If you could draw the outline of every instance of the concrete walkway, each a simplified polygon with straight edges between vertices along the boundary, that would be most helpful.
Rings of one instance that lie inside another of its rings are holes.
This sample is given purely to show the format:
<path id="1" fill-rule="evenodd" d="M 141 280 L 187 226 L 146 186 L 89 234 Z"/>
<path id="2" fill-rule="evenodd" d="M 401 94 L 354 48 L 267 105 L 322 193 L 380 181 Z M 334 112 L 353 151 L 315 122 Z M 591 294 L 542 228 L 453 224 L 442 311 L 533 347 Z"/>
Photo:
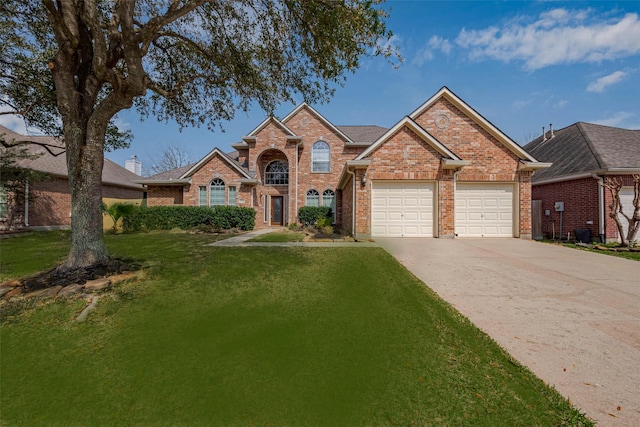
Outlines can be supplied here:
<path id="1" fill-rule="evenodd" d="M 297 246 L 316 247 L 377 247 L 378 245 L 373 242 L 352 242 L 344 241 L 322 242 L 250 242 L 249 240 L 261 235 L 273 232 L 279 230 L 273 229 L 264 229 L 260 230 L 256 230 L 206 245 L 209 246 L 220 246 L 225 247 L 238 246 L 243 247 L 254 246 L 271 247 L 276 246 L 293 247 Z"/>
<path id="2" fill-rule="evenodd" d="M 640 426 L 640 262 L 521 239 L 377 239 L 377 243 L 395 257 L 419 278 L 494 339 L 514 357 L 555 388 L 601 426 Z"/>

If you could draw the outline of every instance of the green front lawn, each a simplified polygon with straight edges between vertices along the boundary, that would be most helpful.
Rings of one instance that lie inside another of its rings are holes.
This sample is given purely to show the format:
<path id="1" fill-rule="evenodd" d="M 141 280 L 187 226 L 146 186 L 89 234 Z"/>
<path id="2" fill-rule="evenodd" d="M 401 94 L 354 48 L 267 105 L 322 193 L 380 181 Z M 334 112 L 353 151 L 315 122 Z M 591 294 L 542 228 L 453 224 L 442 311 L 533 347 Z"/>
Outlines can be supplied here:
<path id="1" fill-rule="evenodd" d="M 147 425 L 151 426 L 270 425 L 419 425 L 528 426 L 591 425 L 569 403 L 515 361 L 380 248 L 320 248 L 290 247 L 222 248 L 202 246 L 213 238 L 205 235 L 159 233 L 106 236 L 112 254 L 153 264 L 145 281 L 126 284 L 102 299 L 85 324 L 72 322 L 84 305 L 83 300 L 25 304 L 22 312 L 4 310 L 1 334 L 1 425 Z M 3 276 L 22 275 L 29 269 L 43 269 L 63 257 L 67 249 L 63 239 L 37 235 L 0 240 Z M 48 259 L 33 260 L 28 269 L 21 260 L 35 245 L 50 252 Z"/>
<path id="2" fill-rule="evenodd" d="M 305 235 L 304 233 L 301 233 L 289 231 L 281 231 L 277 232 L 273 232 L 264 234 L 258 236 L 248 241 L 255 242 L 300 242 L 304 239 Z"/>
<path id="3" fill-rule="evenodd" d="M 571 243 L 563 243 L 563 246 L 581 250 L 612 256 L 623 258 L 631 260 L 640 261 L 640 252 L 634 251 L 635 252 L 627 251 L 623 250 L 619 251 L 601 250 L 594 247 L 592 248 L 587 247 Z M 610 244 L 608 245 L 600 245 L 606 247 L 608 246 L 613 247 L 620 247 L 616 244 Z"/>

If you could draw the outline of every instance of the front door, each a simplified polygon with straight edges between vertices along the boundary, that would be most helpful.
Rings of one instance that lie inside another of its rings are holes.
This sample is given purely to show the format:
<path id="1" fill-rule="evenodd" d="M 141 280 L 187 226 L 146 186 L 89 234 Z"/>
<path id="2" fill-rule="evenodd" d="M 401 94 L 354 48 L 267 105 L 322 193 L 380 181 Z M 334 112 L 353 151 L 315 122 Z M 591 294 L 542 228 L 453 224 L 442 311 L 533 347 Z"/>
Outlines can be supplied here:
<path id="1" fill-rule="evenodd" d="M 282 226 L 283 224 L 283 196 L 271 196 L 271 225 L 275 225 Z"/>

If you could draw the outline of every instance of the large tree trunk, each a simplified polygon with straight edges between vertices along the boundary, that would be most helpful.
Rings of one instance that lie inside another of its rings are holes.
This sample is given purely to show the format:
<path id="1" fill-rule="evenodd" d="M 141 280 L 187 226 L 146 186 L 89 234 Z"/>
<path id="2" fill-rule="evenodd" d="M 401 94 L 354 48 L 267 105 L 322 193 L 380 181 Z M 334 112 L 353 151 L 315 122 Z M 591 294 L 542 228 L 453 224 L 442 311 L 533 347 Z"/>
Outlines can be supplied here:
<path id="1" fill-rule="evenodd" d="M 65 126 L 65 140 L 67 148 L 67 161 L 69 181 L 71 196 L 71 248 L 65 264 L 65 268 L 83 268 L 108 261 L 108 254 L 103 240 L 102 195 L 102 185 L 101 181 L 104 159 L 103 153 L 104 141 L 104 132 L 97 131 L 95 126 L 86 126 L 76 123 Z"/>

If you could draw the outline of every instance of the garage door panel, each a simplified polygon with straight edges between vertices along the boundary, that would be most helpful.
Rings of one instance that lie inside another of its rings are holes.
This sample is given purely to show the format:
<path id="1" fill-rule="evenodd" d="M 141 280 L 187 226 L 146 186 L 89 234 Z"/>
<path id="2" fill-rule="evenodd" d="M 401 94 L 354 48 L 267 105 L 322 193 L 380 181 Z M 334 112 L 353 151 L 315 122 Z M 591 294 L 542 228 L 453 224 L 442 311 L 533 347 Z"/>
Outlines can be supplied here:
<path id="1" fill-rule="evenodd" d="M 383 237 L 429 237 L 433 236 L 434 183 L 406 181 L 382 182 L 374 181 L 372 191 L 372 235 Z"/>
<path id="2" fill-rule="evenodd" d="M 455 220 L 456 234 L 461 237 L 513 237 L 513 202 L 514 186 L 510 184 L 476 183 L 459 183 L 456 187 L 455 210 Z"/>

